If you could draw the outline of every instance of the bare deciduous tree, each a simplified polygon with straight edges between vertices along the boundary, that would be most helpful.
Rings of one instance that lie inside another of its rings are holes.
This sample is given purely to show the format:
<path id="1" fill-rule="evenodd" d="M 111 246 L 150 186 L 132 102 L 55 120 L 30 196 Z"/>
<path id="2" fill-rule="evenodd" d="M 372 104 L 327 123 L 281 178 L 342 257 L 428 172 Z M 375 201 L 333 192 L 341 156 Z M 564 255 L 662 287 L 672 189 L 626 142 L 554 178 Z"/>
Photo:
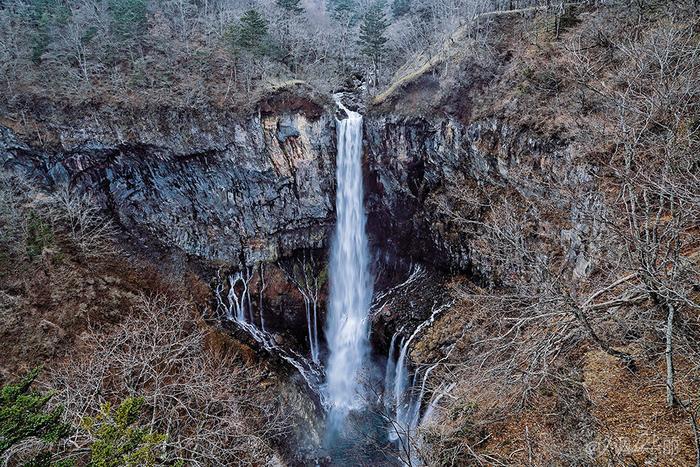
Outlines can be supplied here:
<path id="1" fill-rule="evenodd" d="M 51 213 L 55 223 L 63 225 L 69 239 L 83 256 L 89 258 L 101 257 L 115 253 L 115 238 L 117 231 L 113 223 L 104 216 L 99 206 L 89 194 L 72 191 L 66 187 L 62 187 L 51 197 L 55 207 Z"/>
<path id="2" fill-rule="evenodd" d="M 622 267 L 637 277 L 644 292 L 664 317 L 667 405 L 676 405 L 673 358 L 674 325 L 680 313 L 700 309 L 700 305 L 692 297 L 692 290 L 700 281 L 695 234 L 700 218 L 700 178 L 697 165 L 697 154 L 700 149 L 700 129 L 696 117 L 700 104 L 700 47 L 694 26 L 665 20 L 639 37 L 635 34 L 609 40 L 619 57 L 614 71 L 618 76 L 617 80 L 597 84 L 593 76 L 594 68 L 586 65 L 599 60 L 575 47 L 572 51 L 582 85 L 602 98 L 605 108 L 615 117 L 614 124 L 601 126 L 601 139 L 616 141 L 610 165 L 611 178 L 617 193 L 602 219 L 624 250 Z"/>
<path id="3" fill-rule="evenodd" d="M 188 465 L 250 465 L 274 455 L 269 443 L 290 430 L 290 411 L 284 411 L 278 395 L 266 388 L 261 370 L 227 353 L 218 354 L 207 346 L 210 335 L 194 317 L 196 312 L 190 303 L 179 301 L 174 302 L 161 296 L 143 299 L 133 316 L 127 316 L 115 329 L 91 330 L 86 333 L 80 354 L 52 373 L 51 386 L 63 388 L 59 402 L 65 404 L 69 416 L 77 422 L 85 416 L 95 413 L 104 402 L 120 400 L 128 396 L 144 397 L 145 403 L 145 424 L 168 435 L 167 446 L 172 461 L 182 460 Z M 85 446 L 89 441 L 81 431 L 69 441 L 76 446 Z"/>

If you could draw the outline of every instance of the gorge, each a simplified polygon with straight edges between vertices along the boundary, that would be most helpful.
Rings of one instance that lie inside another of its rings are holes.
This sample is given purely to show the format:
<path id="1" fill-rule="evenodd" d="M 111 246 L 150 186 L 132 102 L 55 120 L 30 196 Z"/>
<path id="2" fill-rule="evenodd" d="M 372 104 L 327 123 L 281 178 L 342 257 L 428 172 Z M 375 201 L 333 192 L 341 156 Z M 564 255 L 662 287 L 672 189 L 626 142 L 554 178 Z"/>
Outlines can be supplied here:
<path id="1" fill-rule="evenodd" d="M 700 176 L 700 44 L 697 2 L 558 2 L 482 0 L 403 2 L 282 1 L 161 3 L 144 1 L 143 36 L 123 27 L 120 1 L 40 3 L 0 5 L 4 99 L 0 101 L 0 379 L 4 393 L 46 398 L 26 419 L 38 415 L 69 425 L 0 449 L 0 464 L 21 465 L 38 458 L 95 466 L 102 435 L 107 426 L 139 435 L 139 448 L 108 465 L 431 466 L 692 465 L 700 459 L 699 410 Z M 70 41 L 84 16 L 96 14 L 95 31 Z M 51 37 L 52 41 L 36 59 L 27 58 Z M 95 38 L 109 38 L 113 45 L 96 48 Z M 120 425 L 113 414 L 126 412 L 128 423 Z M 26 41 L 12 31 L 27 26 Z"/>

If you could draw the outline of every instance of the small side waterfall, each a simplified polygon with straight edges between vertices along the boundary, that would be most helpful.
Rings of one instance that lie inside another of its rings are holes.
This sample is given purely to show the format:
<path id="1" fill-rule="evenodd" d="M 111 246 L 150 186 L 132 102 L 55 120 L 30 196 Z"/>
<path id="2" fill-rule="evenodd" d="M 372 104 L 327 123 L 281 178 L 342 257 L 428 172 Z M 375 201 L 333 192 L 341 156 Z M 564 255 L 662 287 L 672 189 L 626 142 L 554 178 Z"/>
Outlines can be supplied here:
<path id="1" fill-rule="evenodd" d="M 326 333 L 329 356 L 326 369 L 328 399 L 331 406 L 331 420 L 342 420 L 351 409 L 361 407 L 365 402 L 361 393 L 361 372 L 368 354 L 368 317 L 372 294 L 372 282 L 369 270 L 369 248 L 365 230 L 366 216 L 363 204 L 362 153 L 362 115 L 347 109 L 339 101 L 338 106 L 347 113 L 348 117 L 337 121 L 337 153 L 336 226 L 330 257 L 330 297 Z"/>
<path id="2" fill-rule="evenodd" d="M 385 371 L 385 375 L 384 384 L 385 391 L 389 388 L 394 384 L 394 377 L 396 369 L 395 350 L 395 343 L 398 332 L 394 333 L 390 342 L 389 349 Z M 388 397 L 384 397 L 384 406 L 388 411 L 391 407 L 391 401 Z"/>
<path id="3" fill-rule="evenodd" d="M 418 367 L 410 378 L 409 353 L 411 344 L 425 329 L 433 324 L 438 316 L 452 305 L 452 300 L 440 305 L 434 304 L 428 319 L 419 324 L 408 338 L 399 335 L 403 333 L 403 328 L 399 329 L 392 337 L 385 372 L 384 406 L 393 422 L 389 428 L 389 440 L 402 447 L 398 450 L 402 453 L 410 453 L 409 465 L 420 465 L 421 463 L 412 444 L 420 441 L 414 437 L 421 420 L 421 411 L 424 397 L 426 393 L 426 385 L 432 371 L 437 367 L 437 363 L 426 368 L 423 372 Z M 426 410 L 426 414 L 434 409 L 432 402 Z M 395 350 L 399 350 L 397 358 Z"/>
<path id="4" fill-rule="evenodd" d="M 244 271 L 240 271 L 229 277 L 229 290 L 227 298 L 231 306 L 226 308 L 227 319 L 242 322 L 249 320 L 253 322 L 252 310 L 249 286 L 252 276 L 250 268 L 246 268 Z M 242 285 L 243 289 L 239 296 L 236 290 L 239 283 Z"/>
<path id="5" fill-rule="evenodd" d="M 263 299 L 262 295 L 266 287 L 265 282 L 264 267 L 261 263 L 258 273 L 259 313 L 260 326 L 257 325 L 254 315 L 254 305 L 251 295 L 251 289 L 250 284 L 253 279 L 253 270 L 249 267 L 228 276 L 228 292 L 224 280 L 217 272 L 217 284 L 215 290 L 218 310 L 224 314 L 228 320 L 234 322 L 260 345 L 264 349 L 272 355 L 277 356 L 295 368 L 302 377 L 308 387 L 318 398 L 323 407 L 327 408 L 328 404 L 324 393 L 319 389 L 323 380 L 323 369 L 314 361 L 310 361 L 292 349 L 285 348 L 279 345 L 272 334 L 265 329 L 265 323 L 263 315 Z"/>
<path id="6" fill-rule="evenodd" d="M 305 252 L 303 260 L 299 260 L 294 264 L 282 268 L 288 281 L 295 285 L 304 302 L 307 330 L 307 336 L 311 357 L 315 364 L 320 364 L 320 351 L 318 328 L 318 312 L 319 296 L 323 282 L 319 278 L 319 273 L 316 269 L 316 263 L 312 253 L 308 259 Z"/>

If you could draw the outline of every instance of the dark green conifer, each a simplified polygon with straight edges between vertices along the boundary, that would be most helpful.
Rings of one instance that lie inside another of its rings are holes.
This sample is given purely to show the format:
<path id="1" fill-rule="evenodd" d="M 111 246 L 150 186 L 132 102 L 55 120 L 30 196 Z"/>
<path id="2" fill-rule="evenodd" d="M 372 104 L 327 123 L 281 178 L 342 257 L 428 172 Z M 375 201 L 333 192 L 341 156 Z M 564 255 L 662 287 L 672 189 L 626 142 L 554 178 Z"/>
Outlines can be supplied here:
<path id="1" fill-rule="evenodd" d="M 69 435 L 72 427 L 62 421 L 63 407 L 58 406 L 48 410 L 47 405 L 52 397 L 53 393 L 44 393 L 32 390 L 31 386 L 38 374 L 39 369 L 35 369 L 18 383 L 5 385 L 0 390 L 0 458 L 9 449 L 25 440 L 36 437 L 46 443 L 47 449 L 39 453 L 28 465 L 51 465 L 50 445 L 55 443 Z"/>
<path id="2" fill-rule="evenodd" d="M 300 0 L 276 0 L 277 6 L 292 14 L 301 14 L 304 10 L 302 6 Z"/>
<path id="3" fill-rule="evenodd" d="M 268 21 L 255 9 L 250 9 L 244 13 L 240 21 L 240 27 L 238 31 L 237 38 L 238 45 L 244 49 L 257 54 L 264 54 L 267 48 Z"/>
<path id="4" fill-rule="evenodd" d="M 147 0 L 109 0 L 110 13 L 112 18 L 112 30 L 116 37 L 121 40 L 133 40 L 143 36 L 147 31 L 148 24 L 147 19 Z"/>
<path id="5" fill-rule="evenodd" d="M 409 12 L 411 4 L 411 0 L 394 0 L 392 4 L 392 12 L 394 17 L 397 18 Z"/>
<path id="6" fill-rule="evenodd" d="M 361 47 L 361 52 L 370 59 L 373 67 L 373 79 L 376 86 L 377 83 L 381 61 L 386 51 L 386 44 L 388 40 L 386 33 L 389 23 L 384 12 L 384 1 L 380 1 L 373 4 L 368 10 L 364 17 L 360 28 L 359 43 Z"/>

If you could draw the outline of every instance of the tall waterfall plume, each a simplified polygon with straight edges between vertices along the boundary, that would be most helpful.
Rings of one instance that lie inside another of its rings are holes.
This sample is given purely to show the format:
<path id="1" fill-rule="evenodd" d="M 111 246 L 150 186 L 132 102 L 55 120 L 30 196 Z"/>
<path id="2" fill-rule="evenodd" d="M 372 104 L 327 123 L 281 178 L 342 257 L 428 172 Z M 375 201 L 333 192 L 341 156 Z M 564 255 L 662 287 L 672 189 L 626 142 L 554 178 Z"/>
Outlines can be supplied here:
<path id="1" fill-rule="evenodd" d="M 372 280 L 369 270 L 369 248 L 365 229 L 366 217 L 363 202 L 362 157 L 362 115 L 345 108 L 339 101 L 338 106 L 348 114 L 347 118 L 337 121 L 337 154 L 336 227 L 331 249 L 330 266 L 330 294 L 329 313 L 326 325 L 326 336 L 329 354 L 326 370 L 328 400 L 331 405 L 331 419 L 337 421 L 342 420 L 349 411 L 364 405 L 361 380 L 361 372 L 366 362 L 369 351 L 368 334 L 368 317 L 372 294 Z"/>

